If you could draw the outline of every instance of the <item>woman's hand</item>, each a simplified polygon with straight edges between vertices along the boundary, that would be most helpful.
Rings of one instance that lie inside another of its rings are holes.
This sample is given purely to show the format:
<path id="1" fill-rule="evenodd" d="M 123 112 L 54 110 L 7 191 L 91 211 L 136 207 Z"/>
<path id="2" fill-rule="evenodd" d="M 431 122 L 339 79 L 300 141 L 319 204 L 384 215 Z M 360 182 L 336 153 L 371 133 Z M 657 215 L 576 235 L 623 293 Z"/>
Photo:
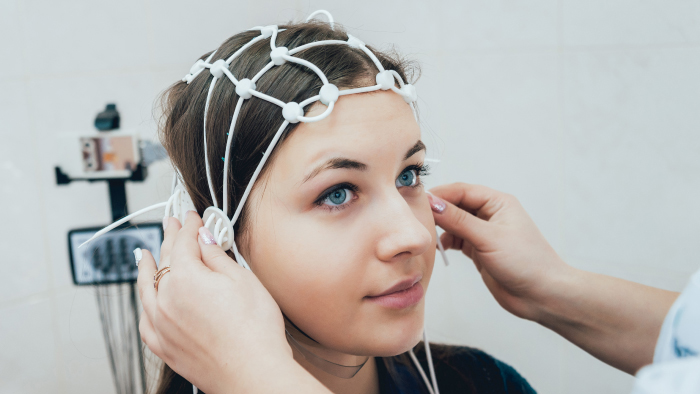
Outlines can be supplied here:
<path id="1" fill-rule="evenodd" d="M 300 387 L 323 392 L 322 387 L 294 362 L 291 350 L 285 339 L 283 317 L 275 301 L 253 273 L 240 267 L 217 245 L 206 241 L 208 235 L 199 216 L 191 210 L 183 227 L 174 217 L 168 219 L 161 251 L 160 267 L 171 265 L 171 270 L 163 276 L 159 283 L 158 292 L 154 288 L 154 275 L 157 269 L 151 254 L 145 251 L 139 267 L 138 286 L 143 308 L 139 327 L 142 339 L 150 349 L 176 372 L 207 393 L 252 392 L 279 392 L 279 383 L 296 384 Z M 279 380 L 268 379 L 271 370 Z"/>
<path id="2" fill-rule="evenodd" d="M 444 247 L 460 250 L 474 262 L 486 285 L 501 306 L 517 316 L 535 321 L 553 330 L 599 359 L 617 368 L 632 374 L 645 365 L 651 363 L 657 338 L 664 318 L 678 294 L 607 276 L 571 268 L 562 260 L 548 243 L 515 197 L 482 186 L 457 183 L 434 188 L 430 191 L 441 200 L 429 195 L 436 223 L 447 232 L 440 237 Z"/>
<path id="3" fill-rule="evenodd" d="M 531 320 L 538 320 L 541 300 L 550 296 L 555 284 L 575 271 L 563 261 L 549 244 L 516 198 L 483 186 L 456 183 L 433 188 L 429 194 L 436 224 L 446 231 L 440 238 L 446 249 L 459 249 L 473 261 L 488 288 L 500 305 L 517 316 Z M 439 202 L 434 196 L 445 200 Z"/>

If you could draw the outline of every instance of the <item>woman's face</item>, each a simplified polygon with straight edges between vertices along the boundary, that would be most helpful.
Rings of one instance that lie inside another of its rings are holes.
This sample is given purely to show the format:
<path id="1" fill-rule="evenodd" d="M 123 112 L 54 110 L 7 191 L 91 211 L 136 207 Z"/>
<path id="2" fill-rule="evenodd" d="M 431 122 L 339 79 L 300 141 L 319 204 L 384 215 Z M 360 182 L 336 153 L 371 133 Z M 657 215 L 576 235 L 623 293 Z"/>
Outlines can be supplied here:
<path id="1" fill-rule="evenodd" d="M 342 96 L 329 118 L 318 122 L 300 124 L 278 150 L 266 177 L 255 186 L 251 200 L 247 254 L 253 270 L 275 299 L 283 312 L 296 326 L 325 347 L 347 354 L 375 356 L 391 356 L 407 351 L 421 339 L 424 315 L 424 299 L 434 264 L 436 236 L 433 217 L 419 176 L 426 152 L 420 138 L 420 131 L 409 106 L 394 91 Z M 326 106 L 312 108 L 311 115 L 322 112 Z"/>

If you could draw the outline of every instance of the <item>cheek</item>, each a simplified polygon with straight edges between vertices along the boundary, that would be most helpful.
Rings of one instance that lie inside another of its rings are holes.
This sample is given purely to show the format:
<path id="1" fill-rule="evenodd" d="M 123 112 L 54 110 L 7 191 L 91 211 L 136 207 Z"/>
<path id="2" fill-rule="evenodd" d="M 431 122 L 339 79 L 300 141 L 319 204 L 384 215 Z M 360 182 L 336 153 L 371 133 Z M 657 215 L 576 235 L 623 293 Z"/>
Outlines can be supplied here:
<path id="1" fill-rule="evenodd" d="M 291 213 L 284 208 L 259 209 L 255 219 L 255 228 L 251 229 L 250 262 L 252 269 L 277 302 L 285 315 L 297 326 L 317 341 L 330 347 L 347 353 L 388 356 L 404 352 L 417 343 L 422 333 L 424 299 L 414 310 L 399 314 L 384 311 L 368 305 L 363 298 L 368 292 L 379 271 L 393 268 L 376 259 L 375 252 L 377 240 L 369 229 L 378 225 L 373 217 L 355 218 L 351 221 L 323 221 L 312 215 Z M 427 199 L 417 197 L 408 201 L 415 216 L 431 234 L 432 246 L 422 255 L 415 257 L 414 263 L 422 264 L 424 276 L 422 286 L 427 290 L 434 263 L 436 235 L 434 221 Z"/>
<path id="2" fill-rule="evenodd" d="M 364 294 L 361 286 L 366 275 L 366 267 L 363 263 L 371 260 L 371 241 L 350 227 L 341 231 L 321 225 L 316 221 L 281 212 L 276 216 L 261 214 L 256 224 L 251 244 L 251 267 L 279 305 L 281 309 L 298 327 L 319 341 L 329 340 L 333 342 L 337 340 L 328 334 L 348 332 L 360 318 L 361 304 Z"/>

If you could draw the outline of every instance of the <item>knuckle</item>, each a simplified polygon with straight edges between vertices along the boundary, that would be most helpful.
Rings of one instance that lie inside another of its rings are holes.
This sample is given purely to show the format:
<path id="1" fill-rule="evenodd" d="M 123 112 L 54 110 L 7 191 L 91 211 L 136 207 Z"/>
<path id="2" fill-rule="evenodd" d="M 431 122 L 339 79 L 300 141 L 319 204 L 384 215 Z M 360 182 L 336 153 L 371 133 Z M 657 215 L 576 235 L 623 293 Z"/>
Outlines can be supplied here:
<path id="1" fill-rule="evenodd" d="M 509 203 L 517 203 L 518 201 L 517 197 L 515 197 L 515 195 L 508 193 L 504 193 L 504 199 Z"/>

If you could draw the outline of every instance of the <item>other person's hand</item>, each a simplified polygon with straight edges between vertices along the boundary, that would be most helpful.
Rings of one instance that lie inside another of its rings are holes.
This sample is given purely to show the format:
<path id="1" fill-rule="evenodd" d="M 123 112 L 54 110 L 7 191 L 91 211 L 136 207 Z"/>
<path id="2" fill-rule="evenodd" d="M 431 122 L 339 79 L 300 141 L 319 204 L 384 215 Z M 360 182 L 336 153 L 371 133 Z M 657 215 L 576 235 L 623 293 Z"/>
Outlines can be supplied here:
<path id="1" fill-rule="evenodd" d="M 441 241 L 446 249 L 459 249 L 473 261 L 488 288 L 501 306 L 517 316 L 532 320 L 538 320 L 540 301 L 549 296 L 549 290 L 554 283 L 574 271 L 557 254 L 540 232 L 533 221 L 515 197 L 483 186 L 459 183 L 434 187 L 429 195 L 436 224 L 446 231 L 441 237 Z"/>
<path id="2" fill-rule="evenodd" d="M 652 360 L 655 345 L 664 317 L 679 294 L 607 276 L 576 269 L 566 264 L 548 243 L 515 197 L 482 186 L 458 183 L 432 188 L 431 204 L 436 224 L 447 231 L 440 237 L 444 247 L 460 250 L 474 262 L 486 285 L 500 305 L 517 316 L 537 322 L 553 330 L 599 359 L 617 368 L 632 374 Z"/>

